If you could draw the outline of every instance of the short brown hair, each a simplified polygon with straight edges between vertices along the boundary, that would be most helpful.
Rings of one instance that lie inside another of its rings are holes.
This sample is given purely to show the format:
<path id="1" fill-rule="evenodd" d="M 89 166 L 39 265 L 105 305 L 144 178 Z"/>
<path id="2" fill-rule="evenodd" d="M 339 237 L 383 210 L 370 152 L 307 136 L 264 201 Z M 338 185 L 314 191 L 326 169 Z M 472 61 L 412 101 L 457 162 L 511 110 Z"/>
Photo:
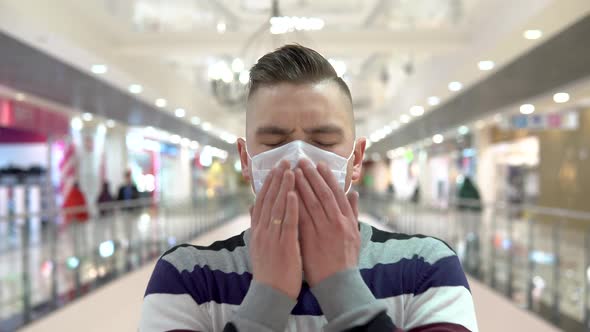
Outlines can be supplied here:
<path id="1" fill-rule="evenodd" d="M 318 83 L 324 81 L 331 81 L 335 82 L 344 94 L 352 101 L 351 93 L 347 85 L 338 75 L 328 60 L 315 50 L 296 44 L 289 44 L 278 48 L 278 49 L 263 56 L 258 61 L 250 70 L 250 77 L 248 98 L 250 98 L 257 89 L 263 86 L 268 86 L 284 82 L 297 84 L 314 83 Z"/>

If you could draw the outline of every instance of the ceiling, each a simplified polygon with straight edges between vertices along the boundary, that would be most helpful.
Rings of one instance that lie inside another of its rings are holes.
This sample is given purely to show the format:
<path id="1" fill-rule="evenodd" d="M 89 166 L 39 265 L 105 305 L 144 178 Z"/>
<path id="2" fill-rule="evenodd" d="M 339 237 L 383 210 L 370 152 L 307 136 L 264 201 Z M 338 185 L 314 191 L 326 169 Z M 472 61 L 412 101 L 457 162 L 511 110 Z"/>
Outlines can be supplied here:
<path id="1" fill-rule="evenodd" d="M 342 61 L 348 66 L 344 78 L 350 84 L 354 99 L 358 134 L 368 136 L 387 124 L 393 124 L 414 105 L 424 105 L 426 113 L 436 111 L 438 106 L 427 106 L 426 99 L 430 96 L 438 96 L 443 104 L 460 93 L 448 91 L 447 84 L 451 81 L 460 81 L 465 88 L 477 83 L 586 15 L 590 12 L 590 3 L 586 0 L 391 0 L 281 0 L 279 6 L 281 15 L 321 18 L 326 24 L 322 30 L 290 35 L 284 40 L 298 42 L 317 49 L 327 57 Z M 228 108 L 217 103 L 212 97 L 207 75 L 209 66 L 220 59 L 244 58 L 247 67 L 262 53 L 272 49 L 273 45 L 261 37 L 255 55 L 244 52 L 245 41 L 270 17 L 271 0 L 136 0 L 130 1 L 108 0 L 62 0 L 44 1 L 22 0 L 0 0 L 0 30 L 85 72 L 89 72 L 92 64 L 107 64 L 108 72 L 95 78 L 127 92 L 129 84 L 142 84 L 143 92 L 132 97 L 152 106 L 157 98 L 167 99 L 167 106 L 153 111 L 172 114 L 177 107 L 187 110 L 186 123 L 197 116 L 201 124 L 209 122 L 213 128 L 206 128 L 212 135 L 243 135 L 244 112 L 241 107 Z M 543 37 L 538 40 L 524 40 L 522 34 L 525 29 L 542 29 Z M 478 60 L 494 60 L 496 67 L 488 72 L 477 69 Z"/>

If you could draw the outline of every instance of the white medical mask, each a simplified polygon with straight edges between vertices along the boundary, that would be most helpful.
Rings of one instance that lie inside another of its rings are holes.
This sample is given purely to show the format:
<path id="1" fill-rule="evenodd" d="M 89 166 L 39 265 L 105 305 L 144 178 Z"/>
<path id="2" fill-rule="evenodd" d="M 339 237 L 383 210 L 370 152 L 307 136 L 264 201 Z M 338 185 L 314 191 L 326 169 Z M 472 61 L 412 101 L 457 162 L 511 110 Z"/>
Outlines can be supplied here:
<path id="1" fill-rule="evenodd" d="M 324 150 L 300 140 L 296 140 L 271 150 L 263 152 L 253 157 L 246 151 L 251 161 L 252 178 L 255 193 L 258 193 L 262 187 L 265 180 L 270 171 L 275 167 L 283 160 L 288 160 L 293 170 L 300 159 L 308 159 L 315 167 L 320 162 L 324 162 L 333 173 L 341 188 L 347 192 L 350 190 L 350 186 L 345 189 L 345 185 L 348 163 L 354 152 L 354 145 L 348 159 L 332 152 Z"/>

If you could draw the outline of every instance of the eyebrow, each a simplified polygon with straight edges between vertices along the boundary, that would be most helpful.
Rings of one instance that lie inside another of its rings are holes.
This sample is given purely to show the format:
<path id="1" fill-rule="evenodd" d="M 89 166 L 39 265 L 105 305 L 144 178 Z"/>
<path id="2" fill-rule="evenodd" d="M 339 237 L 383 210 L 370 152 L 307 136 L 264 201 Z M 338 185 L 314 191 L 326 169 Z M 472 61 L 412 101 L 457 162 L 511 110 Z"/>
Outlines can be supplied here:
<path id="1" fill-rule="evenodd" d="M 310 135 L 319 134 L 334 134 L 343 135 L 343 131 L 340 127 L 333 125 L 323 125 L 325 126 L 321 126 L 312 128 L 304 129 L 305 134 L 312 134 Z"/>
<path id="2" fill-rule="evenodd" d="M 256 134 L 257 135 L 278 135 L 285 136 L 289 135 L 295 131 L 293 130 L 287 130 L 287 129 L 276 126 L 265 126 L 257 129 Z"/>

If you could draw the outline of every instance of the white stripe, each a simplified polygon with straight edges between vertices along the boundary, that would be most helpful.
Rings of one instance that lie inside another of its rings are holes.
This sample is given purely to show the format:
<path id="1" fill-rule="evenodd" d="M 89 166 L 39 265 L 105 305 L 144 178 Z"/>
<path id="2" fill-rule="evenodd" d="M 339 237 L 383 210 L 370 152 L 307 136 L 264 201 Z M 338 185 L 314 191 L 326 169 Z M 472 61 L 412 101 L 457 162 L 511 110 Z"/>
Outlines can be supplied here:
<path id="1" fill-rule="evenodd" d="M 76 157 L 74 153 L 66 162 L 63 166 L 60 171 L 63 175 L 64 174 L 71 168 L 75 166 L 75 163 Z"/>
<path id="2" fill-rule="evenodd" d="M 397 262 L 403 259 L 412 259 L 416 255 L 423 258 L 425 262 L 432 264 L 444 257 L 455 256 L 455 253 L 450 249 L 441 241 L 437 239 L 429 237 L 421 238 L 413 237 L 411 238 L 402 240 L 396 239 L 390 239 L 383 243 L 377 242 L 369 242 L 363 250 L 359 258 L 359 269 L 371 268 L 377 264 L 389 264 Z"/>
<path id="3" fill-rule="evenodd" d="M 392 239 L 383 243 L 377 242 L 371 242 L 369 234 L 365 243 L 362 247 L 359 259 L 359 269 L 370 269 L 379 264 L 388 264 L 395 263 L 403 259 L 412 259 L 416 255 L 423 258 L 425 262 L 432 264 L 442 258 L 456 255 L 442 241 L 432 238 L 413 238 L 401 240 Z M 233 273 L 242 274 L 251 270 L 247 246 L 236 247 L 232 252 L 226 249 L 216 250 L 201 250 L 191 246 L 178 248 L 173 252 L 161 258 L 173 264 L 180 273 L 185 270 L 191 272 L 196 266 L 201 267 L 207 266 L 211 269 L 227 273 Z M 364 228 L 370 228 L 365 224 L 360 225 Z"/>
<path id="4" fill-rule="evenodd" d="M 75 181 L 76 180 L 72 177 L 69 178 L 64 181 L 61 194 L 65 202 L 74 185 Z"/>
<path id="5" fill-rule="evenodd" d="M 139 326 L 139 331 L 144 332 L 159 332 L 177 329 L 183 329 L 199 331 L 211 331 L 211 324 L 208 309 L 209 304 L 198 305 L 189 294 L 150 294 L 144 298 Z"/>
<path id="6" fill-rule="evenodd" d="M 388 309 L 387 313 L 397 326 L 406 330 L 423 325 L 441 322 L 459 324 L 474 332 L 478 331 L 471 295 L 468 290 L 461 286 L 447 287 L 432 288 L 423 294 L 416 296 L 406 294 L 377 300 L 386 304 Z M 199 305 L 187 294 L 180 295 L 166 294 L 149 294 L 144 300 L 140 325 L 140 332 L 163 331 L 175 329 L 186 329 L 200 331 L 222 332 L 224 327 L 232 318 L 239 306 L 223 303 L 209 302 Z M 290 316 L 286 331 L 292 332 L 301 331 L 320 331 L 327 322 L 324 316 L 299 315 Z"/>
<path id="7" fill-rule="evenodd" d="M 409 329 L 416 327 L 434 323 L 453 323 L 461 325 L 473 332 L 477 332 L 478 330 L 473 302 L 471 294 L 464 286 L 446 286 L 444 287 L 432 287 L 423 293 L 409 298 L 406 306 L 407 314 L 406 313 L 404 328 Z"/>

